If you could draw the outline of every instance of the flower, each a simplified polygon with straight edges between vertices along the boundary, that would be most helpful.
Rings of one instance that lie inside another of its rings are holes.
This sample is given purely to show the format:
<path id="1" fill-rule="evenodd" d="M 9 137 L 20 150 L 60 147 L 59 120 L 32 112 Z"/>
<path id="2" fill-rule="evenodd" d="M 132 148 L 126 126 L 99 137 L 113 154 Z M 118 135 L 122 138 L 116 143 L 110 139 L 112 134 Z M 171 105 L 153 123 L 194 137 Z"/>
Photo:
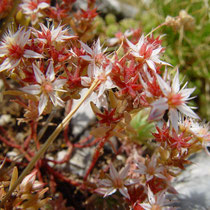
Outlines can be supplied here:
<path id="1" fill-rule="evenodd" d="M 0 57 L 6 57 L 6 58 L 3 62 L 0 67 L 0 72 L 6 70 L 10 70 L 18 66 L 18 65 L 23 58 L 43 58 L 43 56 L 31 50 L 25 49 L 25 47 L 29 39 L 30 35 L 30 31 L 31 30 L 27 31 L 22 27 L 15 33 L 14 33 L 10 30 L 4 35 L 3 39 L 4 40 L 0 42 Z"/>
<path id="2" fill-rule="evenodd" d="M 20 8 L 22 9 L 24 14 L 29 15 L 31 17 L 31 21 L 32 25 L 35 25 L 38 21 L 39 18 L 43 16 L 41 12 L 39 11 L 45 9 L 49 7 L 50 7 L 49 3 L 47 3 L 43 0 L 23 0 L 23 2 L 24 3 L 20 4 Z"/>
<path id="3" fill-rule="evenodd" d="M 161 179 L 165 179 L 166 178 L 163 174 L 164 170 L 164 167 L 162 166 L 158 166 L 157 159 L 154 154 L 151 158 L 152 159 L 146 158 L 145 163 L 146 164 L 140 163 L 136 163 L 136 165 L 138 169 L 134 171 L 142 175 L 145 175 L 146 180 L 149 181 L 155 176 L 161 178 Z"/>
<path id="4" fill-rule="evenodd" d="M 179 122 L 180 130 L 188 133 L 192 135 L 200 141 L 205 149 L 208 155 L 210 155 L 210 151 L 209 153 L 208 148 L 210 144 L 210 130 L 209 132 L 210 123 L 205 123 L 205 121 L 204 121 L 200 123 L 194 120 L 190 119 L 184 119 L 186 120 L 182 121 Z"/>
<path id="5" fill-rule="evenodd" d="M 51 44 L 53 42 L 64 42 L 69 39 L 75 38 L 77 36 L 68 35 L 68 28 L 63 29 L 64 26 L 58 25 L 56 29 L 53 23 L 50 28 L 49 25 L 49 21 L 48 23 L 48 27 L 41 23 L 39 24 L 41 28 L 42 31 L 37 30 L 33 28 L 33 34 L 37 37 L 38 37 L 37 39 L 42 42 L 46 44 Z"/>
<path id="6" fill-rule="evenodd" d="M 60 105 L 58 106 L 64 106 L 64 103 L 57 94 L 57 92 L 64 92 L 66 91 L 60 88 L 63 87 L 67 80 L 63 79 L 55 79 L 55 75 L 54 71 L 53 62 L 51 61 L 49 65 L 45 77 L 43 74 L 35 64 L 32 64 L 37 84 L 33 85 L 31 85 L 21 88 L 20 89 L 25 92 L 31 94 L 35 95 L 39 95 L 41 94 L 39 103 L 38 107 L 39 115 L 41 115 L 47 105 L 49 97 L 54 106 Z"/>
<path id="7" fill-rule="evenodd" d="M 124 34 L 121 32 L 116 33 L 114 38 L 111 38 L 107 40 L 107 42 L 109 46 L 113 46 L 117 44 L 120 44 L 123 40 L 124 42 L 124 39 L 133 35 L 134 33 L 133 29 L 132 31 L 130 30 L 126 30 L 124 33 Z"/>
<path id="8" fill-rule="evenodd" d="M 38 190 L 42 189 L 45 184 L 36 180 L 35 181 L 36 177 L 37 170 L 35 170 L 32 172 L 24 178 L 20 185 L 20 190 L 23 192 L 40 191 Z"/>
<path id="9" fill-rule="evenodd" d="M 134 184 L 130 179 L 130 181 L 128 180 L 129 164 L 118 173 L 114 167 L 112 163 L 110 165 L 110 172 L 108 178 L 109 179 L 103 179 L 99 181 L 99 185 L 105 186 L 97 189 L 95 191 L 101 194 L 104 194 L 104 197 L 114 194 L 118 189 L 119 191 L 125 198 L 130 199 L 126 185 L 127 186 L 133 184 Z"/>
<path id="10" fill-rule="evenodd" d="M 196 119 L 199 119 L 198 115 L 192 111 L 192 109 L 186 105 L 186 102 L 191 99 L 193 99 L 189 97 L 195 89 L 196 88 L 185 88 L 187 84 L 187 83 L 180 89 L 179 75 L 179 71 L 177 69 L 177 73 L 174 77 L 171 87 L 158 75 L 156 75 L 159 86 L 161 89 L 164 95 L 164 97 L 159 98 L 159 99 L 151 104 L 152 107 L 150 115 L 148 119 L 150 120 L 154 120 L 161 119 L 168 108 L 169 112 L 169 118 L 173 128 L 177 131 L 178 131 L 178 110 L 185 115 Z"/>
<path id="11" fill-rule="evenodd" d="M 105 69 L 101 66 L 100 68 L 96 66 L 92 66 L 93 68 L 91 75 L 92 76 L 86 77 L 88 76 L 81 77 L 81 84 L 84 86 L 90 86 L 93 81 L 93 80 L 98 79 L 100 80 L 100 83 L 97 89 L 96 90 L 89 98 L 96 102 L 97 107 L 100 104 L 106 107 L 106 100 L 104 94 L 105 91 L 116 87 L 116 86 L 113 82 L 110 76 L 110 74 L 112 70 L 112 66 L 110 63 Z"/>
<path id="12" fill-rule="evenodd" d="M 155 72 L 156 72 L 156 64 L 168 65 L 171 66 L 171 65 L 159 59 L 160 54 L 163 50 L 164 49 L 160 46 L 155 46 L 152 44 L 148 43 L 143 34 L 136 45 L 135 45 L 132 43 L 127 39 L 126 40 L 131 50 L 131 52 L 130 52 L 133 56 L 137 58 L 137 60 L 142 62 L 144 63 L 143 68 L 146 68 L 147 70 L 147 66 Z"/>
<path id="13" fill-rule="evenodd" d="M 140 206 L 146 210 L 158 210 L 163 209 L 160 207 L 163 207 L 169 204 L 170 203 L 169 201 L 165 199 L 165 190 L 160 192 L 155 195 L 154 195 L 149 186 L 148 187 L 148 199 L 149 203 L 143 203 L 139 204 Z"/>
<path id="14" fill-rule="evenodd" d="M 106 50 L 107 49 L 102 50 L 102 46 L 100 45 L 100 41 L 98 38 L 97 42 L 94 43 L 92 49 L 87 45 L 80 41 L 80 43 L 82 47 L 88 55 L 79 56 L 83 59 L 90 62 L 91 66 L 92 69 L 92 66 L 96 66 L 95 65 L 100 67 L 103 63 L 104 59 L 104 54 Z M 90 73 L 88 70 L 89 73 L 88 76 Z"/>

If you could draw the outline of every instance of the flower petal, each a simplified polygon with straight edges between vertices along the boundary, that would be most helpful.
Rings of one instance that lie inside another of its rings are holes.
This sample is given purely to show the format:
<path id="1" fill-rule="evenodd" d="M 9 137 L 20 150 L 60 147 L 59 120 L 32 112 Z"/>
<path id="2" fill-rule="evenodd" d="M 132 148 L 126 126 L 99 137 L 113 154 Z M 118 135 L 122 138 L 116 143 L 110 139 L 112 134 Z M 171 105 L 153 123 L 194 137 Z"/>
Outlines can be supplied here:
<path id="1" fill-rule="evenodd" d="M 170 108 L 169 111 L 169 118 L 173 128 L 174 128 L 177 133 L 178 131 L 178 111 L 176 109 L 172 108 Z"/>
<path id="2" fill-rule="evenodd" d="M 44 75 L 40 70 L 35 64 L 32 64 L 35 76 L 37 82 L 41 84 L 45 81 L 45 76 Z"/>
<path id="3" fill-rule="evenodd" d="M 51 60 L 50 63 L 47 69 L 46 76 L 47 79 L 52 82 L 55 78 L 54 68 L 53 63 Z"/>
<path id="4" fill-rule="evenodd" d="M 168 95 L 171 91 L 171 87 L 158 75 L 156 75 L 158 84 L 159 84 L 159 88 L 160 87 L 162 91 L 165 96 L 169 96 Z"/>
<path id="5" fill-rule="evenodd" d="M 125 197 L 128 199 L 130 199 L 130 194 L 129 196 L 128 191 L 126 187 L 121 187 L 123 188 L 119 188 L 120 193 Z"/>
<path id="6" fill-rule="evenodd" d="M 20 90 L 33 95 L 37 95 L 40 94 L 41 90 L 41 89 L 40 85 L 36 84 L 37 85 L 31 85 L 20 88 Z"/>
<path id="7" fill-rule="evenodd" d="M 46 95 L 43 93 L 40 97 L 39 105 L 38 106 L 38 110 L 40 116 L 42 114 L 44 110 L 47 105 L 48 99 L 47 95 Z"/>
<path id="8" fill-rule="evenodd" d="M 177 69 L 177 72 L 174 77 L 172 84 L 172 90 L 176 93 L 178 93 L 180 89 L 179 76 L 179 72 Z"/>
<path id="9" fill-rule="evenodd" d="M 26 58 L 44 58 L 44 56 L 42 56 L 42 55 L 31 50 L 25 50 L 24 53 L 23 57 L 24 56 Z"/>
<path id="10" fill-rule="evenodd" d="M 112 163 L 110 165 L 110 175 L 112 180 L 113 178 L 113 180 L 120 177 L 119 176 L 119 175 Z"/>
<path id="11" fill-rule="evenodd" d="M 177 107 L 177 109 L 180 109 L 178 110 L 187 116 L 197 119 L 200 119 L 198 115 L 194 112 L 192 111 L 190 107 L 189 107 L 185 104 L 183 104 Z"/>
<path id="12" fill-rule="evenodd" d="M 126 178 L 128 174 L 130 167 L 130 165 L 127 165 L 127 166 L 120 170 L 119 175 L 120 179 L 122 180 Z"/>

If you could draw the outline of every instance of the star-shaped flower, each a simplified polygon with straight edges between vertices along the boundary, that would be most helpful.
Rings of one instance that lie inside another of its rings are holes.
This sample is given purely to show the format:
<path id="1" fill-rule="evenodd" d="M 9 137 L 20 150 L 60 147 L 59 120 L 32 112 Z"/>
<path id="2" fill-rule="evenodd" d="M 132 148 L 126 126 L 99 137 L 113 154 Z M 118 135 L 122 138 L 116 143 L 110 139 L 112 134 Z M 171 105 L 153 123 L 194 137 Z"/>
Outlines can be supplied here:
<path id="1" fill-rule="evenodd" d="M 81 77 L 81 84 L 84 86 L 90 86 L 92 82 L 96 79 L 100 79 L 100 83 L 98 87 L 94 93 L 90 96 L 90 100 L 91 99 L 96 102 L 97 105 L 101 104 L 101 105 L 106 107 L 106 100 L 104 94 L 105 91 L 116 87 L 116 86 L 113 82 L 110 76 L 110 74 L 112 70 L 112 66 L 110 63 L 105 69 L 102 67 L 92 66 L 93 68 L 92 72 L 94 73 L 90 74 L 94 76 L 87 76 Z"/>
<path id="2" fill-rule="evenodd" d="M 32 25 L 35 25 L 38 21 L 39 18 L 43 16 L 43 13 L 42 15 L 41 10 L 45 9 L 46 8 L 50 7 L 50 5 L 43 0 L 23 0 L 23 2 L 24 3 L 20 4 L 20 7 L 23 11 L 23 13 L 31 17 L 31 21 Z"/>
<path id="3" fill-rule="evenodd" d="M 37 84 L 33 85 L 31 85 L 21 88 L 21 90 L 27 93 L 35 95 L 40 95 L 40 98 L 38 107 L 39 115 L 41 115 L 47 105 L 49 99 L 50 99 L 54 106 L 64 106 L 64 102 L 57 94 L 57 92 L 61 91 L 62 92 L 66 92 L 62 88 L 66 82 L 66 80 L 64 79 L 55 79 L 55 75 L 54 71 L 53 62 L 51 61 L 49 65 L 45 76 L 43 74 L 38 67 L 34 64 L 32 64 Z"/>
<path id="4" fill-rule="evenodd" d="M 157 75 L 157 79 L 160 89 L 161 87 L 162 92 L 165 96 L 160 98 L 159 99 L 151 104 L 152 108 L 149 118 L 149 120 L 154 120 L 161 119 L 163 116 L 166 110 L 169 110 L 169 118 L 173 128 L 177 131 L 178 131 L 178 111 L 179 111 L 185 115 L 190 117 L 199 119 L 198 115 L 192 111 L 190 107 L 186 105 L 187 101 L 191 99 L 190 95 L 194 92 L 195 88 L 185 88 L 187 84 L 187 83 L 180 89 L 179 75 L 179 71 L 177 69 L 177 72 L 170 87 L 168 83 L 163 80 L 159 75 Z"/>
<path id="5" fill-rule="evenodd" d="M 64 26 L 59 25 L 55 28 L 54 24 L 53 23 L 50 27 L 48 21 L 48 27 L 41 23 L 39 24 L 41 28 L 41 31 L 35 29 L 34 28 L 32 33 L 36 36 L 38 40 L 46 44 L 50 44 L 54 42 L 65 42 L 67 40 L 74 38 L 76 38 L 76 36 L 70 35 L 68 33 L 68 28 L 65 28 L 64 30 Z"/>
<path id="6" fill-rule="evenodd" d="M 6 58 L 0 66 L 0 72 L 6 70 L 10 70 L 16 67 L 17 67 L 21 60 L 23 60 L 25 58 L 43 58 L 43 56 L 31 50 L 25 49 L 25 47 L 29 39 L 30 35 L 30 30 L 26 31 L 22 26 L 16 33 L 13 33 L 12 30 L 9 30 L 8 33 L 5 34 L 3 38 L 3 41 L 0 42 L 0 57 L 4 57 Z"/>
<path id="7" fill-rule="evenodd" d="M 110 165 L 110 172 L 108 178 L 109 179 L 103 179 L 99 181 L 99 185 L 104 187 L 101 187 L 99 188 L 95 191 L 101 194 L 104 194 L 104 197 L 114 194 L 118 189 L 119 191 L 125 198 L 130 199 L 127 188 L 126 186 L 134 184 L 135 183 L 128 179 L 129 165 L 128 165 L 119 172 L 118 173 L 112 163 Z"/>
<path id="8" fill-rule="evenodd" d="M 144 63 L 143 67 L 146 68 L 147 68 L 147 66 L 155 72 L 156 72 L 156 64 L 167 65 L 171 65 L 159 59 L 160 55 L 163 50 L 164 49 L 160 46 L 154 46 L 147 41 L 144 36 L 143 34 L 136 45 L 135 45 L 127 39 L 126 40 L 131 50 L 131 52 L 130 53 L 140 61 Z"/>
<path id="9" fill-rule="evenodd" d="M 162 179 L 163 179 L 167 178 L 163 175 L 164 171 L 164 167 L 159 165 L 158 166 L 157 159 L 154 154 L 151 158 L 152 159 L 147 158 L 145 162 L 145 164 L 141 163 L 137 163 L 136 166 L 137 164 L 138 169 L 134 171 L 142 175 L 145 175 L 145 177 L 147 181 L 151 180 L 154 176 L 158 177 Z"/>

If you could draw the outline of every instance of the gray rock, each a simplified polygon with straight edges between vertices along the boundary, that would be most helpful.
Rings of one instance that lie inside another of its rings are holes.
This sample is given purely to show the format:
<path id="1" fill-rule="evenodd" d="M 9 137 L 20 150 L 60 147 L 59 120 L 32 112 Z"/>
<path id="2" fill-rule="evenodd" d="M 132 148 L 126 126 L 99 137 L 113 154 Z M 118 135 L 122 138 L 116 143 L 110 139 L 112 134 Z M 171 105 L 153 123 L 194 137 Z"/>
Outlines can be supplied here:
<path id="1" fill-rule="evenodd" d="M 179 192 L 179 194 L 175 199 L 176 201 L 174 205 L 178 207 L 178 209 L 183 210 L 205 210 L 210 209 L 210 196 L 209 192 L 210 186 L 210 156 L 209 156 L 203 151 L 201 152 L 196 154 L 192 157 L 190 159 L 193 163 L 193 164 L 187 167 L 185 171 L 183 171 L 181 175 L 177 177 L 174 181 L 174 185 L 175 189 Z"/>
<path id="2" fill-rule="evenodd" d="M 133 17 L 137 14 L 138 10 L 135 6 L 134 8 L 133 6 L 126 3 L 123 3 L 118 0 L 96 0 L 96 5 L 99 11 L 100 11 L 104 13 L 112 13 L 124 16 L 125 17 L 130 18 L 128 17 Z M 85 9 L 87 8 L 87 5 L 86 0 L 78 0 L 76 3 L 76 7 L 82 8 Z"/>

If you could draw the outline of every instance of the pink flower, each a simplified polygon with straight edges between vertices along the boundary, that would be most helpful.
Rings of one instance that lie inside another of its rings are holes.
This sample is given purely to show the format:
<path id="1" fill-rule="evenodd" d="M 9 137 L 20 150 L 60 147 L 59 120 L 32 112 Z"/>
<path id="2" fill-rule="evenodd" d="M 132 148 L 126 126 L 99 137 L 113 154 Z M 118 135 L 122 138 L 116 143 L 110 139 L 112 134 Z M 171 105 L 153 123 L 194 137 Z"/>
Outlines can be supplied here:
<path id="1" fill-rule="evenodd" d="M 36 179 L 36 175 L 37 171 L 35 170 L 32 172 L 24 178 L 20 185 L 20 190 L 23 192 L 34 191 L 38 191 L 42 189 L 45 184 L 36 180 L 34 179 Z"/>
<path id="2" fill-rule="evenodd" d="M 88 70 L 88 74 L 89 76 L 93 74 L 90 72 L 92 68 L 94 68 L 95 65 L 100 67 L 103 63 L 105 59 L 104 54 L 106 50 L 107 49 L 102 50 L 102 46 L 100 45 L 100 41 L 98 38 L 97 42 L 94 43 L 92 49 L 87 45 L 80 41 L 80 43 L 82 47 L 86 52 L 89 55 L 79 56 L 83 59 L 90 62 L 90 69 Z"/>
<path id="3" fill-rule="evenodd" d="M 68 28 L 62 29 L 65 27 L 63 26 L 58 25 L 56 29 L 52 23 L 51 27 L 46 27 L 44 24 L 40 23 L 41 31 L 37 30 L 33 28 L 33 34 L 37 37 L 38 37 L 37 39 L 42 42 L 46 44 L 51 44 L 53 42 L 65 42 L 67 40 L 74 38 L 76 38 L 76 36 L 68 35 Z M 48 24 L 49 26 L 49 21 Z"/>
<path id="4" fill-rule="evenodd" d="M 110 76 L 110 74 L 112 70 L 112 66 L 110 63 L 105 69 L 101 66 L 100 68 L 96 66 L 91 66 L 93 67 L 91 76 L 92 75 L 94 76 L 90 77 L 92 76 L 86 77 L 81 77 L 81 84 L 84 86 L 90 86 L 93 81 L 93 80 L 98 79 L 100 80 L 100 83 L 97 89 L 93 93 L 90 97 L 90 99 L 97 103 L 95 104 L 98 105 L 96 106 L 101 105 L 106 107 L 106 101 L 104 93 L 105 91 L 113 88 L 117 86 L 113 83 L 113 82 Z"/>
<path id="5" fill-rule="evenodd" d="M 168 108 L 169 112 L 169 118 L 173 128 L 177 131 L 178 131 L 178 111 L 179 111 L 185 115 L 190 117 L 199 119 L 198 115 L 193 112 L 191 108 L 186 105 L 187 101 L 191 99 L 189 96 L 190 96 L 195 89 L 196 88 L 185 88 L 187 84 L 187 83 L 180 89 L 179 75 L 179 71 L 177 69 L 177 72 L 173 80 L 171 87 L 158 75 L 157 74 L 157 79 L 159 86 L 161 89 L 164 96 L 151 104 L 152 108 L 149 118 L 149 120 L 154 120 L 161 119 Z"/>
<path id="6" fill-rule="evenodd" d="M 6 57 L 6 58 L 0 66 L 0 72 L 6 70 L 10 70 L 16 67 L 17 67 L 21 60 L 23 60 L 25 58 L 43 58 L 43 56 L 31 50 L 25 49 L 25 47 L 29 39 L 30 35 L 30 31 L 31 30 L 27 31 L 22 27 L 15 33 L 13 33 L 10 29 L 7 34 L 4 35 L 3 40 L 2 42 L 1 40 L 0 51 L 0 57 Z"/>
<path id="7" fill-rule="evenodd" d="M 107 40 L 107 42 L 109 46 L 113 46 L 117 44 L 120 44 L 124 39 L 129 37 L 133 35 L 134 31 L 132 30 L 133 31 L 129 30 L 126 30 L 124 33 L 124 34 L 121 32 L 116 33 L 114 38 L 111 38 Z"/>
<path id="8" fill-rule="evenodd" d="M 51 61 L 49 65 L 45 77 L 43 74 L 35 64 L 32 64 L 36 80 L 38 84 L 26 86 L 26 87 L 21 88 L 21 90 L 27 93 L 35 95 L 40 95 L 40 98 L 38 107 L 39 115 L 41 115 L 47 105 L 49 99 L 49 97 L 54 106 L 60 105 L 58 106 L 64 106 L 64 102 L 62 100 L 57 94 L 57 92 L 66 92 L 62 88 L 66 82 L 66 80 L 64 79 L 55 79 L 55 75 L 54 71 L 53 62 Z"/>
<path id="9" fill-rule="evenodd" d="M 162 179 L 166 179 L 167 178 L 163 175 L 164 171 L 164 167 L 163 166 L 159 166 L 157 162 L 157 159 L 154 154 L 151 158 L 152 159 L 146 159 L 145 164 L 141 163 L 138 163 L 136 164 L 138 169 L 134 171 L 142 175 L 145 175 L 146 180 L 148 181 L 152 179 L 153 179 L 154 176 L 158 177 Z"/>
<path id="10" fill-rule="evenodd" d="M 148 66 L 151 69 L 155 72 L 156 72 L 156 64 L 166 65 L 170 65 L 169 66 L 171 65 L 159 59 L 160 55 L 163 50 L 164 49 L 160 46 L 153 46 L 152 44 L 148 43 L 147 38 L 146 40 L 143 34 L 136 45 L 135 45 L 132 43 L 127 39 L 126 40 L 131 50 L 131 52 L 130 53 L 140 61 L 144 63 L 143 68 L 146 68 L 146 70 Z"/>
<path id="11" fill-rule="evenodd" d="M 118 173 L 114 167 L 112 163 L 110 165 L 110 173 L 108 177 L 108 179 L 103 179 L 99 181 L 99 185 L 102 185 L 103 187 L 97 189 L 96 192 L 101 193 L 99 194 L 104 194 L 104 197 L 114 194 L 117 190 L 125 197 L 128 199 L 130 199 L 126 185 L 127 186 L 133 184 L 131 180 L 130 181 L 128 180 L 129 164 Z"/>
<path id="12" fill-rule="evenodd" d="M 158 193 L 155 196 L 153 193 L 150 188 L 149 186 L 148 189 L 148 202 L 150 203 L 143 203 L 139 204 L 140 206 L 146 210 L 151 210 L 155 209 L 157 210 L 162 209 L 162 207 L 166 206 L 170 203 L 169 201 L 165 199 L 165 191 L 162 191 Z"/>
<path id="13" fill-rule="evenodd" d="M 20 8 L 23 10 L 23 14 L 25 14 L 29 16 L 30 16 L 32 25 L 34 25 L 38 22 L 39 18 L 43 16 L 41 12 L 41 10 L 42 10 L 51 6 L 43 0 L 23 0 L 23 2 L 24 3 L 20 4 Z"/>

